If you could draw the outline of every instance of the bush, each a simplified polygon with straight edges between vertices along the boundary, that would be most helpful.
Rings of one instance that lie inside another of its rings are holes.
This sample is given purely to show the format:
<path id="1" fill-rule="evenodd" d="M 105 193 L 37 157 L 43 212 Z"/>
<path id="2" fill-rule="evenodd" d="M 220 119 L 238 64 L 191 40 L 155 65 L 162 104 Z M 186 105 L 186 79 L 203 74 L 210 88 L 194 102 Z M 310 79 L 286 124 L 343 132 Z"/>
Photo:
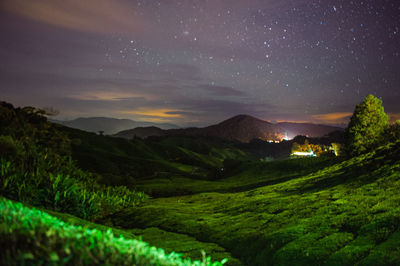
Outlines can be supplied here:
<path id="1" fill-rule="evenodd" d="M 132 207 L 146 200 L 148 196 L 141 192 L 137 192 L 129 189 L 123 186 L 115 187 L 109 187 L 97 184 L 91 174 L 74 168 L 72 163 L 69 167 L 63 168 L 55 167 L 54 163 L 49 162 L 45 164 L 46 160 L 40 156 L 36 161 L 35 168 L 33 172 L 24 171 L 14 162 L 0 157 L 0 194 L 15 200 L 21 201 L 35 206 L 39 206 L 57 211 L 66 212 L 85 219 L 93 219 L 100 214 L 105 215 L 111 212 L 119 210 L 126 207 Z M 64 164 L 68 166 L 69 159 Z M 70 174 L 76 177 L 76 178 L 71 177 Z M 55 170 L 51 172 L 54 166 Z"/>
<path id="2" fill-rule="evenodd" d="M 165 254 L 164 250 L 151 247 L 146 243 L 141 241 L 114 236 L 111 230 L 104 232 L 94 229 L 86 229 L 79 226 L 69 225 L 46 213 L 25 207 L 20 203 L 13 202 L 0 197 L 0 247 L 0 264 L 5 265 L 91 265 L 99 264 L 106 265 L 209 265 L 217 266 L 223 265 L 224 261 L 212 263 L 210 257 L 203 256 L 203 261 L 193 261 L 189 259 L 183 260 L 177 253 Z"/>

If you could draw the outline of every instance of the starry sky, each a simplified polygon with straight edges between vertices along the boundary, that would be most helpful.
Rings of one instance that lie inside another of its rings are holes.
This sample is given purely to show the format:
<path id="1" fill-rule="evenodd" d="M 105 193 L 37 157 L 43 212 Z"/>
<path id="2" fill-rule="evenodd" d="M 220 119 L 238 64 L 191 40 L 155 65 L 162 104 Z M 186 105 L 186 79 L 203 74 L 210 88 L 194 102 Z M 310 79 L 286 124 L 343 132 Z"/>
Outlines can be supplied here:
<path id="1" fill-rule="evenodd" d="M 211 0 L 186 1 L 170 0 L 155 1 L 123 0 L 1 0 L 0 5 L 0 98 L 17 106 L 53 107 L 60 111 L 58 119 L 68 119 L 91 116 L 104 116 L 156 122 L 168 122 L 183 126 L 203 126 L 218 122 L 238 114 L 249 114 L 268 121 L 290 121 L 335 124 L 345 124 L 355 107 L 366 95 L 373 94 L 382 99 L 386 111 L 394 119 L 400 119 L 400 1 L 396 0 Z"/>

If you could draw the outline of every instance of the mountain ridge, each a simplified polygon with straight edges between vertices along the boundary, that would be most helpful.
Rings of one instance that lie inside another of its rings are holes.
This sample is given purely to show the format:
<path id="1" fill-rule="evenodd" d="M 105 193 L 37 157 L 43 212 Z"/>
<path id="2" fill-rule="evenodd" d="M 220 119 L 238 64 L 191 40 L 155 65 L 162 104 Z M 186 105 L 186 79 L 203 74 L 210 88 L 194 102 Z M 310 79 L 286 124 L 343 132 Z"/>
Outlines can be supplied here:
<path id="1" fill-rule="evenodd" d="M 103 131 L 103 133 L 108 135 L 115 134 L 124 130 L 140 127 L 156 126 L 162 129 L 166 129 L 179 128 L 178 126 L 173 124 L 167 123 L 159 123 L 143 121 L 136 121 L 129 119 L 122 119 L 107 117 L 79 117 L 72 120 L 63 121 L 57 120 L 50 120 L 53 122 L 74 128 L 90 132 L 98 132 Z"/>
<path id="2" fill-rule="evenodd" d="M 224 140 L 244 142 L 249 142 L 254 139 L 260 139 L 266 141 L 280 141 L 288 137 L 292 138 L 298 135 L 305 135 L 309 137 L 321 137 L 334 131 L 343 131 L 343 128 L 326 125 L 307 123 L 299 123 L 285 122 L 274 124 L 252 116 L 243 114 L 239 114 L 216 124 L 200 128 L 195 127 L 163 130 L 163 129 L 156 129 L 153 127 L 143 127 L 126 130 L 114 134 L 115 137 L 120 137 L 129 139 L 135 136 L 143 138 L 154 136 L 168 136 L 175 135 L 216 137 Z"/>

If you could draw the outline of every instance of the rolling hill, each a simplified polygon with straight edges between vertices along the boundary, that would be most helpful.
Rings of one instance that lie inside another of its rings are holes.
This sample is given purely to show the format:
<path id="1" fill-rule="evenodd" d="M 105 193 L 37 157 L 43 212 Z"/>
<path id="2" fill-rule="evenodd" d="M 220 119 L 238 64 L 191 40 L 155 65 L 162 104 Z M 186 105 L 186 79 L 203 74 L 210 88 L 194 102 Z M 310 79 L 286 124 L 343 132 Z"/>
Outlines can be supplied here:
<path id="1" fill-rule="evenodd" d="M 290 159 L 265 163 L 254 162 L 228 178 L 210 183 L 187 183 L 163 184 L 165 189 L 185 184 L 188 191 L 192 190 L 192 195 L 158 198 L 151 199 L 137 208 L 126 209 L 109 217 L 105 221 L 123 229 L 140 228 L 144 239 L 163 248 L 172 244 L 160 241 L 158 234 L 146 233 L 146 228 L 158 228 L 164 231 L 190 235 L 201 241 L 215 243 L 231 253 L 241 264 L 229 260 L 227 265 L 398 265 L 400 261 L 399 244 L 400 244 L 399 173 L 400 141 L 382 147 L 373 152 L 347 160 L 339 161 L 321 160 L 313 158 Z M 238 191 L 221 193 L 221 188 L 258 180 L 264 182 L 257 185 L 244 187 Z M 159 181 L 155 181 L 144 184 L 142 188 L 160 186 Z M 200 187 L 209 192 L 201 193 Z"/>

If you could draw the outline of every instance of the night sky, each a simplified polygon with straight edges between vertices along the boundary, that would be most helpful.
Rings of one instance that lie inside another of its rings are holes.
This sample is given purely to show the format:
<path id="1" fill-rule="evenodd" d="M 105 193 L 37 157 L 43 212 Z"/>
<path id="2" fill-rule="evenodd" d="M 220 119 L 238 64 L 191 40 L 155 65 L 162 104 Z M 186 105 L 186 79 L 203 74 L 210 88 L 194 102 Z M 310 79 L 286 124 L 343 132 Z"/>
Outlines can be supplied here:
<path id="1" fill-rule="evenodd" d="M 0 99 L 18 106 L 54 107 L 60 111 L 59 119 L 68 119 L 85 116 L 104 116 L 156 122 L 170 122 L 184 126 L 194 125 L 201 126 L 221 121 L 237 114 L 249 114 L 268 121 L 291 121 L 336 124 L 344 123 L 359 102 L 369 93 L 382 98 L 385 109 L 393 118 L 400 119 L 400 1 L 370 0 L 359 1 L 339 0 L 263 0 L 144 1 L 126 0 L 0 0 Z"/>

